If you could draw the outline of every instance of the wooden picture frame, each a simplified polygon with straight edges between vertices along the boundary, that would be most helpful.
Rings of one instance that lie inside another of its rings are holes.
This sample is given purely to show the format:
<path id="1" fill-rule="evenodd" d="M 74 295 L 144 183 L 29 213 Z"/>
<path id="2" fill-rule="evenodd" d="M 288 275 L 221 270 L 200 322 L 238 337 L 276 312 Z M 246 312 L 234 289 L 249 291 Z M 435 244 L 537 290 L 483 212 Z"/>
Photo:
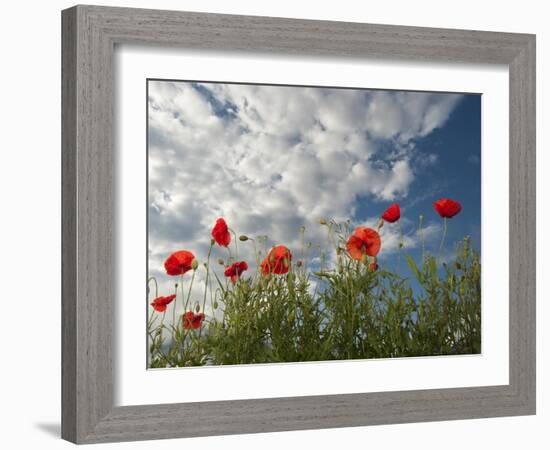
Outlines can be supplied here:
<path id="1" fill-rule="evenodd" d="M 535 39 L 534 35 L 320 21 L 88 6 L 76 6 L 62 12 L 62 210 L 62 438 L 77 443 L 91 443 L 278 431 L 535 414 Z M 115 263 L 113 259 L 115 200 L 114 196 L 113 53 L 116 44 L 151 44 L 157 46 L 323 56 L 402 59 L 422 61 L 503 64 L 509 66 L 510 106 L 509 111 L 510 175 L 509 384 L 496 386 L 207 402 L 113 407 L 113 325 Z"/>

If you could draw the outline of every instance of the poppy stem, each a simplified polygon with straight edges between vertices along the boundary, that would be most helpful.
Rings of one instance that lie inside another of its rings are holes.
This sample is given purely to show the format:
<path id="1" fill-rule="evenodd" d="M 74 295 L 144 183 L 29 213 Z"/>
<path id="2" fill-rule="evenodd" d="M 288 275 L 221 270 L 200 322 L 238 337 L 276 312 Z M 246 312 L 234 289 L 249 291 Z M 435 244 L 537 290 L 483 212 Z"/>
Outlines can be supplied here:
<path id="1" fill-rule="evenodd" d="M 206 278 L 204 282 L 204 296 L 202 302 L 202 311 L 201 309 L 202 314 L 205 314 L 204 310 L 206 307 L 206 294 L 208 290 L 208 277 L 210 274 L 210 255 L 212 252 L 212 244 L 211 244 L 209 249 L 208 250 L 208 255 L 206 258 Z M 200 353 L 201 345 L 200 340 L 202 333 L 202 322 L 199 331 L 199 341 L 198 346 L 199 352 L 199 356 L 200 358 Z M 237 245 L 237 241 L 235 238 L 235 246 Z"/>
<path id="2" fill-rule="evenodd" d="M 235 250 L 235 258 L 238 259 L 238 239 L 236 233 L 233 229 L 229 228 L 228 228 L 230 232 L 232 232 L 234 236 Z"/>
<path id="3" fill-rule="evenodd" d="M 207 258 L 206 269 L 207 271 L 205 281 L 205 286 L 202 311 L 204 314 L 204 312 L 206 301 L 208 286 L 209 277 L 210 259 L 211 253 L 213 246 L 214 245 L 211 245 L 208 252 Z"/>
<path id="4" fill-rule="evenodd" d="M 397 271 L 399 277 L 400 275 L 400 267 L 401 253 L 403 245 L 403 233 L 400 221 L 398 221 L 398 225 L 400 237 L 398 247 L 398 266 Z"/>
<path id="5" fill-rule="evenodd" d="M 196 270 L 193 270 L 193 272 L 190 283 L 188 293 L 185 304 L 184 311 L 185 312 L 187 312 L 191 293 L 193 284 L 195 278 Z M 182 289 L 183 291 L 183 288 Z"/>
<path id="6" fill-rule="evenodd" d="M 228 247 L 226 247 L 228 251 L 229 257 L 229 262 L 230 264 L 233 260 L 233 259 L 230 248 Z"/>
<path id="7" fill-rule="evenodd" d="M 155 287 L 155 298 L 158 298 L 158 285 L 157 281 L 155 277 L 150 277 L 148 280 L 148 284 L 150 281 L 154 281 Z"/>
<path id="8" fill-rule="evenodd" d="M 300 229 L 300 246 L 301 244 L 300 257 L 302 259 L 304 259 L 305 247 L 305 228 L 303 225 Z"/>
<path id="9" fill-rule="evenodd" d="M 248 238 L 248 240 L 252 241 L 254 246 L 254 251 L 255 259 L 258 266 L 260 263 L 260 257 L 258 251 L 256 240 L 252 238 Z"/>
<path id="10" fill-rule="evenodd" d="M 162 332 L 162 328 L 163 326 L 164 320 L 166 313 L 166 311 L 164 311 L 161 318 L 161 322 L 159 328 L 160 332 Z"/>
<path id="11" fill-rule="evenodd" d="M 444 229 L 442 239 L 440 244 L 439 253 L 439 260 L 440 258 L 441 260 L 443 247 L 447 232 L 447 219 L 445 216 L 444 221 Z"/>
<path id="12" fill-rule="evenodd" d="M 164 319 L 166 314 L 165 310 L 162 315 L 160 324 L 157 330 L 156 334 L 153 339 L 153 346 L 158 349 L 158 351 L 162 354 L 161 348 L 162 342 L 162 335 Z M 159 341 L 158 345 L 157 343 L 157 337 Z M 155 355 L 151 354 L 151 358 Z"/>
<path id="13" fill-rule="evenodd" d="M 177 295 L 177 285 L 176 288 L 176 298 L 174 299 L 173 314 L 173 326 L 177 328 L 176 315 Z M 184 298 L 183 279 L 184 281 L 183 275 L 182 273 L 181 277 L 181 281 L 180 283 L 181 285 L 181 289 L 182 303 L 183 305 Z"/>
<path id="14" fill-rule="evenodd" d="M 204 314 L 205 313 L 205 309 L 207 294 L 209 275 L 209 268 L 210 259 L 212 248 L 214 246 L 211 245 L 207 256 L 206 271 L 207 271 L 205 281 L 204 297 L 203 298 L 202 313 Z M 202 331 L 202 325 L 199 331 L 199 338 L 201 337 Z"/>

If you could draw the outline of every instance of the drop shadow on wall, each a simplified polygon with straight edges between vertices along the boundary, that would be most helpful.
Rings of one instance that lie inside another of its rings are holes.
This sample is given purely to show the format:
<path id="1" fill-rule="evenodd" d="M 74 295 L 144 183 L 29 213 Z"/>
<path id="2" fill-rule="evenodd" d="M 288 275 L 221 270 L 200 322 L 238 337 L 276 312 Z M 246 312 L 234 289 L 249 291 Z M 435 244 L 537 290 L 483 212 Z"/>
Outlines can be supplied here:
<path id="1" fill-rule="evenodd" d="M 35 426 L 37 428 L 43 432 L 51 436 L 56 438 L 60 438 L 61 436 L 61 424 L 59 423 L 49 422 L 51 423 L 36 423 Z"/>

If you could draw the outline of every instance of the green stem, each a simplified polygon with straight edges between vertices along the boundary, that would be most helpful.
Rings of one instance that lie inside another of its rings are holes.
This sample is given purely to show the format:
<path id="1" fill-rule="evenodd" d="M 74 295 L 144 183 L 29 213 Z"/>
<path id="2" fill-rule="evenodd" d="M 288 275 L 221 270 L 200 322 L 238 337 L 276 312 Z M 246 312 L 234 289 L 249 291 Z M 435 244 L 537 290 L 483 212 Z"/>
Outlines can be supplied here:
<path id="1" fill-rule="evenodd" d="M 161 350 L 162 340 L 162 335 L 163 325 L 166 313 L 166 311 L 164 311 L 162 315 L 160 324 L 158 329 L 157 330 L 156 334 L 153 339 L 153 346 L 157 349 L 157 353 L 159 353 L 163 355 Z M 151 354 L 151 360 L 154 356 L 154 354 Z M 159 341 L 157 344 L 157 337 Z"/>
<path id="2" fill-rule="evenodd" d="M 330 222 L 327 226 L 327 237 L 329 244 L 330 244 L 334 247 L 335 251 L 337 249 L 337 245 L 334 239 L 332 231 L 333 229 L 333 222 Z"/>
<path id="3" fill-rule="evenodd" d="M 442 238 L 440 245 L 439 252 L 439 259 L 441 259 L 442 255 L 442 251 L 443 247 L 447 232 L 447 219 L 445 216 L 444 221 L 444 230 Z"/>
<path id="4" fill-rule="evenodd" d="M 193 283 L 195 278 L 196 270 L 193 270 L 193 272 L 188 291 L 187 297 L 185 301 L 184 310 L 184 315 L 188 310 L 188 306 L 192 289 Z M 185 349 L 184 345 L 185 341 L 185 336 L 183 328 L 183 323 L 182 325 L 182 336 L 181 341 L 178 345 L 180 354 L 183 350 L 182 358 L 183 362 L 185 359 Z M 183 282 L 182 284 L 182 297 L 183 295 Z M 185 362 L 182 363 L 185 364 Z"/>
<path id="5" fill-rule="evenodd" d="M 173 326 L 177 328 L 176 317 L 177 297 L 177 286 L 176 288 L 176 293 L 175 291 L 176 297 L 174 300 L 173 311 Z M 182 303 L 184 298 L 183 283 L 183 273 L 181 276 L 181 283 L 182 299 Z"/>
<path id="6" fill-rule="evenodd" d="M 203 315 L 205 313 L 205 309 L 207 294 L 208 287 L 209 273 L 209 266 L 211 253 L 212 249 L 212 245 L 211 244 L 207 257 L 206 271 L 207 270 L 205 281 L 205 287 L 203 300 L 202 311 Z M 202 323 L 201 326 L 199 330 L 199 340 L 202 334 Z M 200 348 L 200 340 L 199 342 L 199 350 Z"/>
<path id="7" fill-rule="evenodd" d="M 226 247 L 228 251 L 229 256 L 228 259 L 229 264 L 231 264 L 233 261 L 233 259 L 229 245 L 228 247 Z"/>
<path id="8" fill-rule="evenodd" d="M 300 259 L 302 266 L 304 266 L 301 270 L 298 266 L 295 266 L 298 274 L 298 276 L 302 276 L 302 274 L 306 272 L 304 272 L 305 268 L 304 263 L 305 261 L 305 226 L 302 225 L 300 229 Z"/>
<path id="9" fill-rule="evenodd" d="M 258 266 L 259 266 L 260 262 L 260 255 L 258 251 L 256 240 L 252 238 L 248 238 L 248 240 L 252 241 L 254 246 L 254 250 L 255 260 Z"/>
<path id="10" fill-rule="evenodd" d="M 174 298 L 173 307 L 173 316 L 171 334 L 171 338 L 173 343 L 176 343 L 177 333 L 174 329 L 177 328 L 176 316 L 177 302 L 177 282 L 175 286 L 175 291 L 176 297 Z M 161 322 L 161 330 L 162 330 L 164 318 L 166 311 L 163 314 L 163 318 Z"/>
<path id="11" fill-rule="evenodd" d="M 193 270 L 193 272 L 189 288 L 185 304 L 184 309 L 184 313 L 187 312 L 192 288 L 193 284 L 195 278 L 196 270 Z M 182 289 L 183 291 L 183 288 Z"/>
<path id="12" fill-rule="evenodd" d="M 150 281 L 154 281 L 155 285 L 155 298 L 158 298 L 158 285 L 157 281 L 155 277 L 150 277 L 148 280 L 148 284 Z"/>
<path id="13" fill-rule="evenodd" d="M 229 230 L 232 234 L 233 232 L 235 247 L 235 255 L 236 261 L 238 258 L 238 241 L 237 236 L 234 230 L 230 228 L 229 229 Z"/>
<path id="14" fill-rule="evenodd" d="M 206 302 L 208 286 L 209 274 L 210 262 L 210 258 L 212 249 L 212 245 L 211 244 L 207 257 L 206 271 L 207 270 L 205 281 L 205 286 L 202 311 L 204 313 L 205 306 Z"/>
<path id="15" fill-rule="evenodd" d="M 398 277 L 400 274 L 400 268 L 401 252 L 403 245 L 403 234 L 401 224 L 399 220 L 398 223 L 398 224 L 400 236 L 398 247 L 398 267 L 397 271 L 398 273 Z"/>

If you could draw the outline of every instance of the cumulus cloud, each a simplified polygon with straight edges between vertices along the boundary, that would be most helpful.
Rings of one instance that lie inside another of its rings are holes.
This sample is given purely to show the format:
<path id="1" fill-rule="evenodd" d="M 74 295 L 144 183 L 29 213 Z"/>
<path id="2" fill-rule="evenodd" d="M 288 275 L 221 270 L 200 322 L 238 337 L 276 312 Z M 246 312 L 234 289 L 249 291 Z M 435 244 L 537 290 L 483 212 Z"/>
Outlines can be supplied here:
<path id="1" fill-rule="evenodd" d="M 306 226 L 309 240 L 318 241 L 325 237 L 318 223 L 320 217 L 359 221 L 363 220 L 360 199 L 368 198 L 380 201 L 390 201 L 406 197 L 415 177 L 416 167 L 437 163 L 436 157 L 416 151 L 415 142 L 445 124 L 461 95 L 252 85 L 150 81 L 148 90 L 149 152 L 149 268 L 152 275 L 158 276 L 162 289 L 173 289 L 173 281 L 163 275 L 162 264 L 170 252 L 180 249 L 191 249 L 201 261 L 205 260 L 209 245 L 211 228 L 217 217 L 223 216 L 237 233 L 251 236 L 268 235 L 272 244 L 284 243 L 291 248 L 298 248 L 300 226 Z M 252 246 L 245 243 L 240 246 L 241 254 L 253 260 Z M 203 281 L 199 273 L 196 284 Z M 393 248 L 389 237 L 388 250 Z"/>

